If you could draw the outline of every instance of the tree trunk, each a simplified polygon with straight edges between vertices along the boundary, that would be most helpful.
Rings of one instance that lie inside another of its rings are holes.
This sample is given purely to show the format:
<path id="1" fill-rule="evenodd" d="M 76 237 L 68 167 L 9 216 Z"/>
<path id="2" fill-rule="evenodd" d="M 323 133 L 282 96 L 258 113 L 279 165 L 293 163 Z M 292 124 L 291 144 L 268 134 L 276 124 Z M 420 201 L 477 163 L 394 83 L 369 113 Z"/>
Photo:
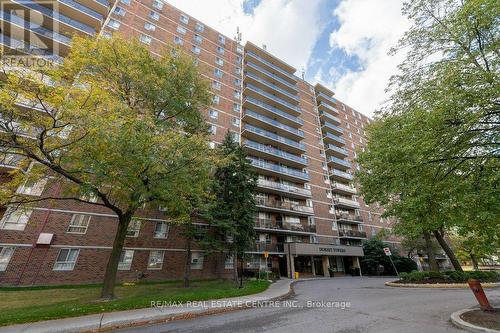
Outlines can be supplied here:
<path id="1" fill-rule="evenodd" d="M 240 281 L 239 288 L 243 288 L 243 261 L 241 258 L 240 263 L 241 272 L 240 275 Z"/>
<path id="2" fill-rule="evenodd" d="M 187 288 L 189 287 L 190 281 L 191 266 L 192 254 L 191 247 L 192 239 L 190 235 L 187 240 L 186 251 L 186 258 L 184 274 L 184 287 Z"/>
<path id="3" fill-rule="evenodd" d="M 474 253 L 471 251 L 469 254 L 469 255 L 471 259 L 471 261 L 473 265 L 473 269 L 475 270 L 479 270 L 479 266 L 478 261 Z"/>
<path id="4" fill-rule="evenodd" d="M 430 234 L 426 230 L 423 234 L 425 242 L 425 248 L 428 258 L 429 267 L 430 271 L 439 271 L 439 266 L 436 260 L 433 248 Z"/>
<path id="5" fill-rule="evenodd" d="M 101 292 L 101 298 L 106 299 L 114 299 L 114 290 L 119 261 L 123 248 L 127 232 L 128 227 L 131 220 L 132 215 L 123 215 L 119 217 L 118 228 L 116 232 L 110 256 L 107 264 Z"/>
<path id="6" fill-rule="evenodd" d="M 219 251 L 221 252 L 216 253 L 217 264 L 216 269 L 216 275 L 217 279 L 222 279 L 225 265 L 225 254 L 223 251 Z"/>
<path id="7" fill-rule="evenodd" d="M 236 253 L 234 253 L 233 258 L 233 278 L 236 283 L 238 282 L 238 262 Z M 242 275 L 242 272 L 241 273 Z"/>
<path id="8" fill-rule="evenodd" d="M 463 270 L 458 260 L 453 251 L 444 238 L 442 233 L 438 230 L 435 230 L 433 233 L 436 239 L 450 260 L 452 264 L 452 265 L 456 271 L 463 271 Z"/>

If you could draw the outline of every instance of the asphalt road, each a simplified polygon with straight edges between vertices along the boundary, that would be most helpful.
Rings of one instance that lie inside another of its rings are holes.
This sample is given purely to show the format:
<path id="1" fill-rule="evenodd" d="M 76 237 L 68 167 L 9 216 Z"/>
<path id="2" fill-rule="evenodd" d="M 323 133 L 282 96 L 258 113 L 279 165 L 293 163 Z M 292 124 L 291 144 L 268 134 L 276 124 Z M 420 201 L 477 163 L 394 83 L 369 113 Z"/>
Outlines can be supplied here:
<path id="1" fill-rule="evenodd" d="M 218 315 L 206 316 L 188 320 L 176 321 L 170 323 L 115 331 L 122 333 L 162 333 L 173 332 L 177 333 L 198 332 L 220 333 L 247 332 L 278 332 L 295 333 L 299 332 L 316 333 L 362 333 L 366 332 L 381 333 L 393 333 L 417 332 L 421 333 L 466 332 L 453 326 L 449 320 L 450 314 L 457 310 L 474 306 L 476 300 L 469 289 L 415 289 L 387 287 L 382 284 L 388 279 L 376 278 L 355 278 L 348 277 L 300 282 L 294 285 L 295 295 L 280 304 L 270 304 L 270 307 L 255 308 Z M 500 288 L 485 290 L 492 303 L 500 304 Z"/>

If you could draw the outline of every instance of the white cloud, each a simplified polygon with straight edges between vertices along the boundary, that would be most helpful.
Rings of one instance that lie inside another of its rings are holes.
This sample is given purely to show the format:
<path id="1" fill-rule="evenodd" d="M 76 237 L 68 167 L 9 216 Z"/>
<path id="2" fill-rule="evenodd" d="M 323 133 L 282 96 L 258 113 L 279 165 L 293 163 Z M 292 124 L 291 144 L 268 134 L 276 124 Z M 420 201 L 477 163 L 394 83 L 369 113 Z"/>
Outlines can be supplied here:
<path id="1" fill-rule="evenodd" d="M 311 54 L 312 50 L 321 31 L 319 19 L 320 9 L 323 0 L 262 0 L 254 10 L 253 15 L 244 13 L 243 8 L 244 0 L 212 0 L 208 1 L 190 0 L 170 0 L 168 2 L 212 27 L 231 37 L 235 35 L 238 25 L 243 35 L 243 39 L 248 40 L 260 46 L 265 43 L 269 52 L 295 67 L 300 71 L 301 67 L 305 67 Z"/>
<path id="2" fill-rule="evenodd" d="M 394 46 L 402 35 L 409 27 L 409 21 L 401 14 L 402 0 L 343 0 L 334 12 L 340 23 L 340 27 L 330 35 L 330 46 L 343 49 L 349 55 L 358 57 L 362 68 L 356 71 L 349 71 L 333 82 L 333 77 L 326 82 L 333 86 L 338 98 L 359 111 L 371 115 L 388 97 L 384 91 L 387 86 L 390 76 L 397 73 L 397 65 L 404 59 L 404 54 L 399 54 L 395 56 L 390 56 L 386 53 Z"/>

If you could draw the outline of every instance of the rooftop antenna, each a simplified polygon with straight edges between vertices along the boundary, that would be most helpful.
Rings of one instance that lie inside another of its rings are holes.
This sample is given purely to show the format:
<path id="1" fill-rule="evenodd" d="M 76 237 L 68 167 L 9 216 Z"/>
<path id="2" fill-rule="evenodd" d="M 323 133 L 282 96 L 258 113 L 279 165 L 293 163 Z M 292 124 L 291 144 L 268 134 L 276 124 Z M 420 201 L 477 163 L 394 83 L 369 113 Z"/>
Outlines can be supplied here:
<path id="1" fill-rule="evenodd" d="M 305 69 L 302 65 L 301 70 L 301 74 L 302 80 L 306 81 L 305 80 Z"/>
<path id="2" fill-rule="evenodd" d="M 241 34 L 240 29 L 238 25 L 237 28 L 235 39 L 238 43 L 241 43 L 242 39 L 242 32 Z"/>
<path id="3" fill-rule="evenodd" d="M 262 49 L 265 51 L 267 51 L 267 45 L 266 44 L 262 44 Z"/>

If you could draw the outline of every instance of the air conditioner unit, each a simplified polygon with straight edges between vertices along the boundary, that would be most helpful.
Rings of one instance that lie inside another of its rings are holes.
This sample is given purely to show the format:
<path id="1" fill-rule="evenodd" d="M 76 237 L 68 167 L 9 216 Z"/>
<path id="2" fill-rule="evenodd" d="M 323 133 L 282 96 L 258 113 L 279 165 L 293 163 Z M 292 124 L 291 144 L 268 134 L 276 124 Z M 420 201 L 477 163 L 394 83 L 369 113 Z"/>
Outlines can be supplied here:
<path id="1" fill-rule="evenodd" d="M 38 239 L 36 243 L 38 245 L 49 245 L 53 242 L 52 241 L 54 234 L 50 233 L 40 233 Z"/>

